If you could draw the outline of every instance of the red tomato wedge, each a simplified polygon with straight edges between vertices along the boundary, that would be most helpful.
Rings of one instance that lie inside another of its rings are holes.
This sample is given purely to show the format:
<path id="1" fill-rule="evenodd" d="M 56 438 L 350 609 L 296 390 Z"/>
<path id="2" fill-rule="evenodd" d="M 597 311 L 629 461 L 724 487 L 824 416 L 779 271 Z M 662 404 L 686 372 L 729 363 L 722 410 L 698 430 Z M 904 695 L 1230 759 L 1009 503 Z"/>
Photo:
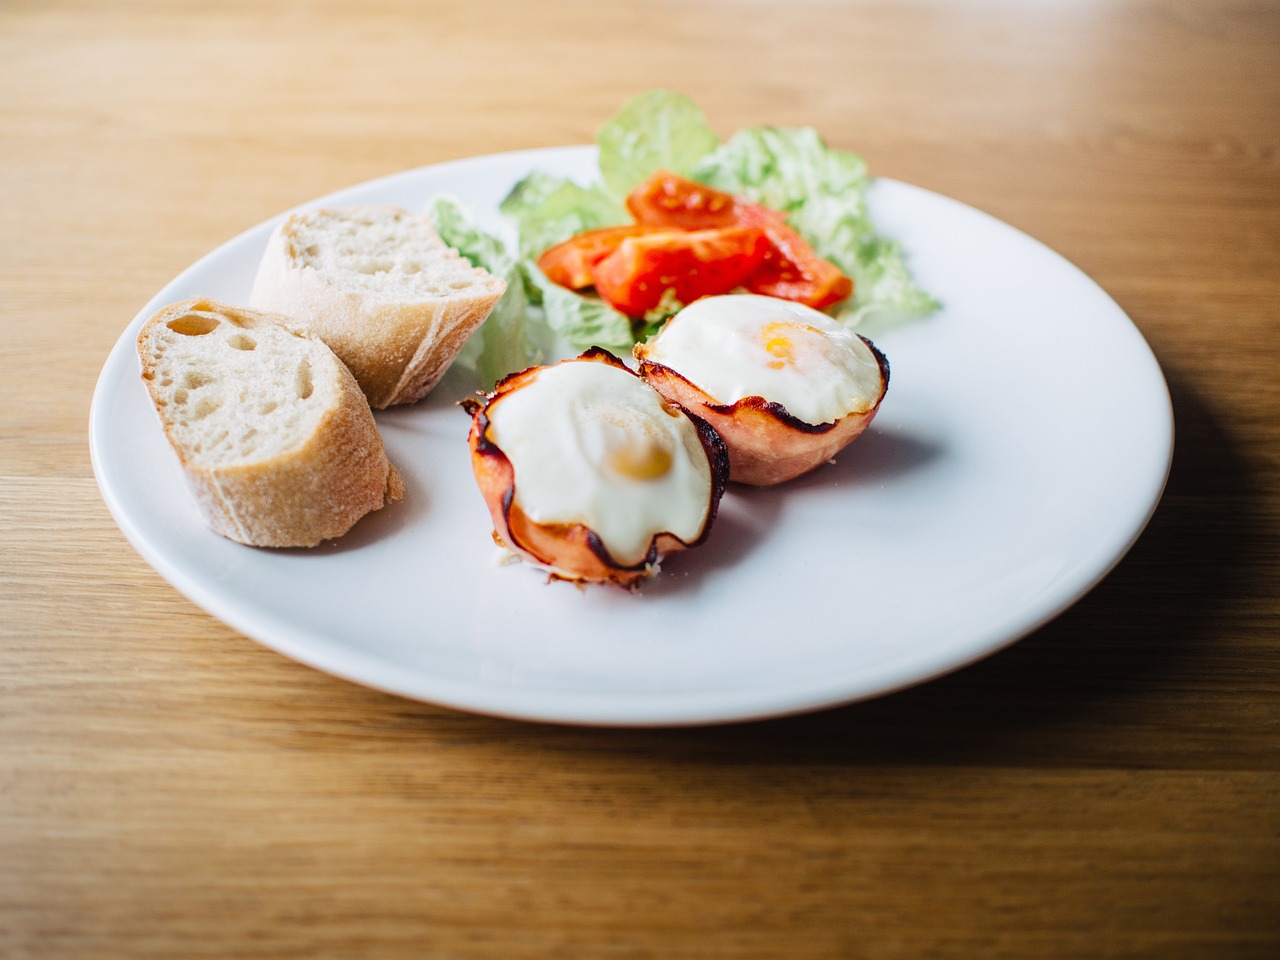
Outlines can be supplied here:
<path id="1" fill-rule="evenodd" d="M 639 224 L 662 225 L 689 230 L 697 230 L 734 225 L 759 228 L 770 244 L 759 270 L 744 280 L 743 285 L 752 292 L 800 302 L 819 309 L 844 300 L 852 294 L 853 282 L 835 265 L 819 257 L 797 232 L 788 226 L 782 213 L 746 199 L 728 194 L 665 171 L 659 171 L 635 189 L 627 198 L 626 205 Z"/>
<path id="2" fill-rule="evenodd" d="M 638 224 L 652 224 L 691 230 L 698 230 L 739 225 L 738 200 L 734 196 L 697 183 L 665 170 L 660 170 L 633 190 L 624 202 Z"/>
<path id="3" fill-rule="evenodd" d="M 668 288 L 683 305 L 704 296 L 727 293 L 739 286 L 761 265 L 769 246 L 761 230 L 753 226 L 690 231 L 674 229 L 643 233 L 623 239 L 615 251 L 596 263 L 592 272 L 597 293 L 621 312 L 632 317 L 641 317 L 658 306 Z"/>
<path id="4" fill-rule="evenodd" d="M 567 288 L 577 290 L 592 286 L 594 282 L 592 271 L 595 265 L 617 249 L 624 239 L 646 233 L 665 232 L 668 228 L 639 224 L 633 224 L 585 231 L 550 248 L 541 254 L 535 263 L 551 281 Z"/>
<path id="5" fill-rule="evenodd" d="M 769 247 L 759 269 L 744 281 L 744 286 L 754 293 L 800 302 L 816 309 L 821 309 L 847 299 L 853 293 L 853 281 L 835 265 L 819 257 L 799 234 L 788 226 L 780 213 L 757 204 L 739 204 L 740 222 L 758 227 L 769 241 Z"/>

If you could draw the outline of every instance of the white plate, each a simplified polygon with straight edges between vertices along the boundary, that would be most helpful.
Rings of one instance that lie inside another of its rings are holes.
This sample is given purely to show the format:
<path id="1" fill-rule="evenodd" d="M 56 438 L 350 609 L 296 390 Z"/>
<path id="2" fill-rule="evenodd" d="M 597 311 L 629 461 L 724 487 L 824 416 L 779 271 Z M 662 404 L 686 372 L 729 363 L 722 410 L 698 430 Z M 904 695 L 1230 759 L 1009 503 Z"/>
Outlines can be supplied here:
<path id="1" fill-rule="evenodd" d="M 893 368 L 889 394 L 872 429 L 831 464 L 781 489 L 730 489 L 708 543 L 669 561 L 661 576 L 639 593 L 549 583 L 530 566 L 497 566 L 489 518 L 470 474 L 466 415 L 453 404 L 475 387 L 454 371 L 423 404 L 377 415 L 389 453 L 408 483 L 404 502 L 364 519 L 346 538 L 310 551 L 267 551 L 240 546 L 210 533 L 196 513 L 139 378 L 134 343 L 140 324 L 161 305 L 197 294 L 244 303 L 271 224 L 261 224 L 214 251 L 167 285 L 127 328 L 103 367 L 90 420 L 92 459 L 103 496 L 126 536 L 164 578 L 214 616 L 282 654 L 362 684 L 457 708 L 521 718 L 603 725 L 695 724 L 788 714 L 882 694 L 953 670 L 1019 639 L 1080 598 L 1119 560 L 1145 526 L 1163 490 L 1172 452 L 1172 419 L 1166 385 L 1146 342 L 1118 306 L 1090 279 L 1045 246 L 981 212 L 921 189 L 881 178 L 869 196 L 879 230 L 902 241 L 918 280 L 946 305 L 936 317 L 875 335 Z M 534 168 L 592 180 L 595 150 L 575 147 L 495 155 L 414 170 L 344 190 L 315 203 L 391 202 L 419 210 L 437 192 L 459 197 L 491 229 L 501 225 L 495 205 L 518 178 Z"/>

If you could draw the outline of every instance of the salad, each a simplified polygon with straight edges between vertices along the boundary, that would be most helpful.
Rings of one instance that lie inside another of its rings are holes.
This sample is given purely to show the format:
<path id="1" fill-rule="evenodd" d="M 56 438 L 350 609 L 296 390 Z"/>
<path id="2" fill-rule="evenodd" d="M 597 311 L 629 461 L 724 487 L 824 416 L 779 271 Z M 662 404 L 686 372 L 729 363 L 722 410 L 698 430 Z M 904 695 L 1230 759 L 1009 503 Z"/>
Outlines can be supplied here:
<path id="1" fill-rule="evenodd" d="M 938 309 L 938 302 L 914 282 L 898 242 L 878 234 L 867 213 L 866 193 L 871 183 L 864 161 L 854 153 L 830 149 L 813 128 L 750 127 L 721 143 L 694 102 L 679 93 L 657 89 L 636 96 L 598 130 L 600 180 L 587 184 L 535 170 L 515 185 L 498 209 L 514 228 L 514 249 L 477 227 L 468 211 L 450 197 L 436 197 L 427 208 L 442 238 L 474 263 L 507 280 L 507 293 L 458 357 L 487 384 L 541 360 L 557 341 L 579 350 L 596 345 L 622 353 L 653 333 L 686 302 L 706 293 L 705 286 L 647 283 L 675 263 L 704 278 L 783 296 L 790 273 L 769 268 L 769 245 L 805 266 L 806 286 L 794 298 L 820 307 L 848 327 L 923 317 Z M 608 270 L 592 270 L 591 258 L 614 252 L 627 237 L 627 257 L 610 257 Z M 709 217 L 708 202 L 718 212 L 731 203 L 734 216 Z"/>

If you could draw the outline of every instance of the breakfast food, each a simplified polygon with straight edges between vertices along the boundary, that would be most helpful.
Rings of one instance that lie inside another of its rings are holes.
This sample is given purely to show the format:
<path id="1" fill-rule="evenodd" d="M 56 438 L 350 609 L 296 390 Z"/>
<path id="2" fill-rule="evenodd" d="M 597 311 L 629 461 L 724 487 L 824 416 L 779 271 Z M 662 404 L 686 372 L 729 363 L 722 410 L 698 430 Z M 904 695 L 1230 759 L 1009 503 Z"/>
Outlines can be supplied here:
<path id="1" fill-rule="evenodd" d="M 441 240 L 430 219 L 393 206 L 367 206 L 310 210 L 288 216 L 272 231 L 249 298 L 252 307 L 286 315 L 317 334 L 348 366 L 374 409 L 414 402 L 429 393 L 475 329 L 484 321 L 506 289 L 505 281 L 472 264 Z"/>
<path id="2" fill-rule="evenodd" d="M 142 326 L 137 342 L 142 375 L 167 438 L 178 456 L 199 511 L 216 532 L 239 543 L 268 547 L 308 547 L 345 533 L 362 517 L 403 496 L 403 480 L 387 458 L 369 406 L 351 374 L 328 347 L 311 333 L 293 328 L 288 318 L 195 298 L 163 307 Z"/>
<path id="3" fill-rule="evenodd" d="M 585 582 L 606 582 L 632 588 L 656 573 L 665 556 L 702 542 L 709 533 L 728 476 L 728 458 L 719 437 L 707 425 L 666 402 L 615 356 L 595 347 L 579 357 L 507 376 L 485 399 L 464 402 L 473 419 L 469 439 L 474 473 L 495 527 L 495 539 L 522 558 L 547 569 L 555 579 Z"/>
<path id="4" fill-rule="evenodd" d="M 797 303 L 747 293 L 700 299 L 677 313 L 656 336 L 634 348 L 641 374 L 661 395 L 708 421 L 723 438 L 730 455 L 731 480 L 757 486 L 773 485 L 795 478 L 831 458 L 866 429 L 876 413 L 888 387 L 889 367 L 886 358 L 867 340 L 851 332 L 821 312 Z"/>

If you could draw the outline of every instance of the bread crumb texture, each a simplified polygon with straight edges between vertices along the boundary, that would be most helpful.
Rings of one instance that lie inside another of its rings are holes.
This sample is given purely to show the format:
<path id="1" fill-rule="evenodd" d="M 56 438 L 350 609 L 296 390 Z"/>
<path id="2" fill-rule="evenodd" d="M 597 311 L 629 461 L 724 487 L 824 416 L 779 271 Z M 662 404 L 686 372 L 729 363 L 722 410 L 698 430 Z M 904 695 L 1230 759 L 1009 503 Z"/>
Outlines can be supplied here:
<path id="1" fill-rule="evenodd" d="M 282 326 L 244 313 L 219 312 L 201 303 L 147 329 L 145 351 L 152 361 L 142 376 L 149 381 L 155 403 L 169 422 L 171 439 L 189 464 L 202 467 L 244 464 L 297 451 L 314 432 L 323 412 L 333 404 L 338 360 L 321 343 Z"/>
<path id="2" fill-rule="evenodd" d="M 443 242 L 429 219 L 395 207 L 359 206 L 333 210 L 315 210 L 292 215 L 283 227 L 292 257 L 299 268 L 317 270 L 339 289 L 372 295 L 389 302 L 411 302 L 454 297 L 469 291 L 490 289 L 494 277 L 472 264 Z"/>

